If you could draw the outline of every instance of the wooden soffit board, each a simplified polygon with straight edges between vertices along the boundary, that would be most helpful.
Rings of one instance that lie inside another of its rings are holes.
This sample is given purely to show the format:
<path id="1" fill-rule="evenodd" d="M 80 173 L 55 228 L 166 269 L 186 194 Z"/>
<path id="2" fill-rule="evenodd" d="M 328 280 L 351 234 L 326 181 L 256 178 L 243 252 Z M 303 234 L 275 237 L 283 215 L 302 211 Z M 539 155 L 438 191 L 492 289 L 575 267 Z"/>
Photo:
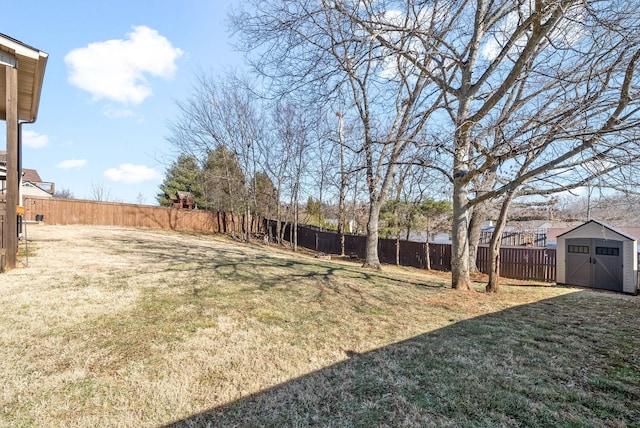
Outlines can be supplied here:
<path id="1" fill-rule="evenodd" d="M 8 36 L 0 33 L 0 120 L 6 120 L 6 67 L 17 67 L 18 73 L 18 119 L 22 121 L 34 121 L 37 117 L 42 87 L 48 54 L 40 51 Z"/>

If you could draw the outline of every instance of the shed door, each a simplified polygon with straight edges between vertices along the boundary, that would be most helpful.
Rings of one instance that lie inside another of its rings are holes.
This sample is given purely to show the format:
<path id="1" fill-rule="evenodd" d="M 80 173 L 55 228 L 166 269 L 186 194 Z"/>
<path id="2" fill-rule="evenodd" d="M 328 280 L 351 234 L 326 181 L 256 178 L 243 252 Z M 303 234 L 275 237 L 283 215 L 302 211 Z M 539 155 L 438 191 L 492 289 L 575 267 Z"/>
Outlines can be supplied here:
<path id="1" fill-rule="evenodd" d="M 623 242 L 599 239 L 577 238 L 566 240 L 566 279 L 569 284 L 588 287 L 618 291 L 623 291 Z"/>
<path id="2" fill-rule="evenodd" d="M 566 239 L 566 280 L 568 284 L 588 287 L 592 286 L 591 250 L 591 239 Z"/>
<path id="3" fill-rule="evenodd" d="M 598 288 L 616 291 L 623 291 L 623 241 L 616 241 L 597 239 L 593 239 L 593 247 L 594 283 L 593 287 Z"/>

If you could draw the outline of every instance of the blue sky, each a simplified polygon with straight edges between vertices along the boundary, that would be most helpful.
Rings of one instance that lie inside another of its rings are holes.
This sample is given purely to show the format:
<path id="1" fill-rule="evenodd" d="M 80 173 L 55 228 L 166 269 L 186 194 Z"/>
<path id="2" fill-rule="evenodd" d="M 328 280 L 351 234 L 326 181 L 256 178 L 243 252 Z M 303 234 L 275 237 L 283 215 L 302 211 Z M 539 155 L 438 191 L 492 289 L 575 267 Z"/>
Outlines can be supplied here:
<path id="1" fill-rule="evenodd" d="M 174 149 L 167 143 L 168 123 L 177 115 L 176 100 L 184 100 L 191 93 L 194 73 L 201 69 L 221 74 L 231 68 L 242 68 L 242 57 L 231 48 L 226 23 L 226 13 L 235 0 L 135 0 L 56 1 L 35 0 L 28 2 L 15 1 L 4 4 L 0 32 L 49 54 L 38 118 L 36 124 L 23 126 L 23 167 L 38 170 L 43 181 L 55 182 L 56 189 L 68 189 L 77 198 L 92 199 L 96 188 L 108 192 L 111 199 L 133 203 L 141 201 L 152 206 Z M 6 129 L 2 121 L 0 149 L 6 148 Z"/>

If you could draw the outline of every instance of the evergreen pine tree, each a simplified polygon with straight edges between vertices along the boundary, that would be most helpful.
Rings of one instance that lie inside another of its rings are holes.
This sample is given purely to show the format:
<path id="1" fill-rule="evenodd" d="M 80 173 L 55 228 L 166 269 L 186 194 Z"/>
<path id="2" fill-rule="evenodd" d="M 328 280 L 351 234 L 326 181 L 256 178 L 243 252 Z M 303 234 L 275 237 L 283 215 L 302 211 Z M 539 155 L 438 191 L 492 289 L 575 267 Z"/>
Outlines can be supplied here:
<path id="1" fill-rule="evenodd" d="M 191 193 L 198 208 L 205 208 L 207 204 L 204 198 L 203 185 L 203 177 L 201 169 L 196 158 L 193 156 L 183 154 L 166 170 L 164 182 L 160 185 L 160 193 L 158 193 L 156 198 L 160 206 L 172 206 L 173 202 L 171 196 L 175 195 L 177 191 L 187 191 Z"/>

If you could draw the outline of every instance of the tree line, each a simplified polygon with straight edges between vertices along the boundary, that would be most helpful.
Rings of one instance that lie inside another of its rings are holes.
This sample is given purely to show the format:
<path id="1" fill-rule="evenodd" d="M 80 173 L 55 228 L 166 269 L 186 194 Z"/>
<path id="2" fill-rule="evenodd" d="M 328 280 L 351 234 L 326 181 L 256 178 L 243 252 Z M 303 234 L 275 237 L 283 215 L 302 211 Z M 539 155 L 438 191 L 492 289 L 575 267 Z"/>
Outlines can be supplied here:
<path id="1" fill-rule="evenodd" d="M 180 153 L 194 157 L 200 168 L 212 177 L 219 175 L 204 168 L 208 157 L 222 146 L 235 158 L 244 174 L 235 193 L 244 197 L 243 211 L 251 210 L 251 199 L 257 199 L 258 172 L 270 180 L 275 212 L 286 207 L 296 222 L 299 203 L 308 194 L 335 201 L 339 208 L 339 228 L 344 229 L 349 204 L 355 210 L 356 201 L 365 201 L 367 245 L 365 266 L 379 267 L 377 244 L 381 215 L 390 204 L 449 201 L 451 205 L 452 261 L 452 288 L 470 289 L 470 277 L 481 226 L 491 209 L 497 212 L 496 238 L 491 242 L 492 266 L 487 291 L 499 291 L 498 254 L 501 234 L 512 204 L 540 205 L 559 195 L 592 186 L 634 192 L 640 149 L 638 142 L 640 96 L 637 69 L 640 56 L 640 5 L 638 1 L 585 0 L 397 0 L 248 0 L 230 13 L 229 24 L 236 37 L 237 48 L 244 52 L 252 73 L 246 77 L 197 75 L 191 96 L 179 103 L 180 116 L 172 122 L 170 139 Z"/>

